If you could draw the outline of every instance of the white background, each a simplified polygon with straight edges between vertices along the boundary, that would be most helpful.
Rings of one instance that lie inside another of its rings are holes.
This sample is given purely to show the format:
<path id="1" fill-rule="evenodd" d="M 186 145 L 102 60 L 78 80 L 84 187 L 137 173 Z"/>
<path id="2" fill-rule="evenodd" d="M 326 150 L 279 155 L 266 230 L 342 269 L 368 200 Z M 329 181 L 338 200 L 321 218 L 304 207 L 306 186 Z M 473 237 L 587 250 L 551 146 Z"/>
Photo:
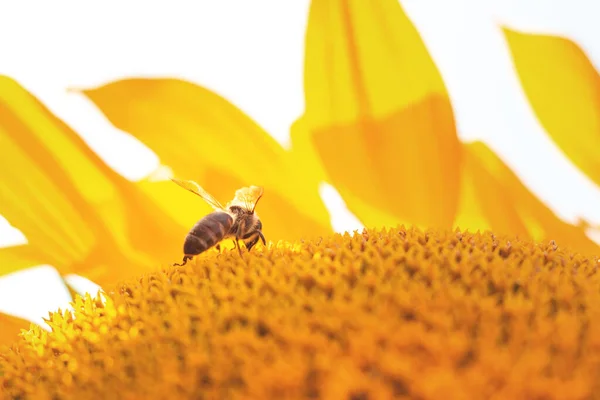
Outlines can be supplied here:
<path id="1" fill-rule="evenodd" d="M 185 78 L 213 90 L 242 109 L 286 147 L 290 125 L 303 111 L 303 83 L 304 34 L 309 0 L 226 0 L 214 1 L 205 0 L 191 2 L 103 1 L 92 4 L 72 1 L 34 2 L 0 2 L 0 72 L 17 80 L 71 126 L 114 168 L 130 179 L 139 179 L 159 165 L 156 156 L 130 136 L 112 127 L 96 108 L 81 95 L 67 92 L 67 88 L 96 86 L 123 77 L 156 76 Z M 560 34 L 577 41 L 600 71 L 600 6 L 598 1 L 550 0 L 531 1 L 521 0 L 402 0 L 405 9 L 419 30 L 445 81 L 452 100 L 460 137 L 464 140 L 483 139 L 517 173 L 524 183 L 563 219 L 570 222 L 583 218 L 594 224 L 600 224 L 600 190 L 578 171 L 548 138 L 533 114 L 520 87 L 500 28 L 501 24 L 527 32 Z M 0 310 L 41 323 L 48 311 L 68 307 L 68 294 L 51 269 L 44 267 L 0 278 Z M 336 230 L 353 229 L 359 225 L 343 208 L 343 203 L 333 188 L 324 186 L 322 194 L 330 209 L 343 209 L 331 214 Z M 0 217 L 0 245 L 10 245 L 26 239 Z"/>

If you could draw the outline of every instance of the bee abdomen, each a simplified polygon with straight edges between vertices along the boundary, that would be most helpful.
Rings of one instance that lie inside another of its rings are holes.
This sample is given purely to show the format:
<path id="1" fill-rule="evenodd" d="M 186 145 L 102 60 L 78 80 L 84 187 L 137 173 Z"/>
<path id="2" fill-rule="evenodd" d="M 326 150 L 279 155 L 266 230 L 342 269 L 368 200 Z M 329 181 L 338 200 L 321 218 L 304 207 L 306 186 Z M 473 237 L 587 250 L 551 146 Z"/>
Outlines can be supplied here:
<path id="1" fill-rule="evenodd" d="M 215 245 L 222 240 L 230 229 L 233 223 L 233 219 L 229 214 L 222 212 L 213 212 L 197 222 L 190 231 L 184 243 L 184 253 L 190 255 L 196 255 L 205 251 Z"/>

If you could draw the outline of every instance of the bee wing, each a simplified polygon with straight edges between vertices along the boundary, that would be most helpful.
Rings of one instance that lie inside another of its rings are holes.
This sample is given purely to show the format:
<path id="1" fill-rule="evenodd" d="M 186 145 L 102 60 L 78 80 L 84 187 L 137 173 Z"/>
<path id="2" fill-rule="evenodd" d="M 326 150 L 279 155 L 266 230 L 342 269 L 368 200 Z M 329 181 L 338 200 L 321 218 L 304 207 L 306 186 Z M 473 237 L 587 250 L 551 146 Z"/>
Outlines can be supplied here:
<path id="1" fill-rule="evenodd" d="M 225 209 L 218 200 L 217 200 L 197 183 L 191 180 L 183 180 L 172 178 L 170 179 L 180 186 L 187 190 L 192 192 L 199 196 L 203 199 L 214 208 L 219 210 L 223 210 Z"/>
<path id="2" fill-rule="evenodd" d="M 254 186 L 241 188 L 236 191 L 234 199 L 228 203 L 228 206 L 237 205 L 246 209 L 253 212 L 259 199 L 262 197 L 264 191 L 262 187 Z"/>

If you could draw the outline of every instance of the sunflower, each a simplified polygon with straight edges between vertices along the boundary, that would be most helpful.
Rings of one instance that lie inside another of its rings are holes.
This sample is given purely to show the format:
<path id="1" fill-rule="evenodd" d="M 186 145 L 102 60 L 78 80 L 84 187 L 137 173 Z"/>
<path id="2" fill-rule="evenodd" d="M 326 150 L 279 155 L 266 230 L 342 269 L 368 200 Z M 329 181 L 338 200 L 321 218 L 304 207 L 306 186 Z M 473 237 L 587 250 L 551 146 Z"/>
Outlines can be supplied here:
<path id="1" fill-rule="evenodd" d="M 510 236 L 397 227 L 393 229 L 367 229 L 355 234 L 331 234 L 293 246 L 286 242 L 259 249 L 240 258 L 236 250 L 219 254 L 216 250 L 181 267 L 168 267 L 107 286 L 105 294 L 76 296 L 72 310 L 53 312 L 47 320 L 50 332 L 34 326 L 0 354 L 0 391 L 8 398 L 59 399 L 172 399 L 282 399 L 345 399 L 438 398 L 585 399 L 597 397 L 600 341 L 598 260 L 562 250 L 555 242 L 537 244 Z"/>
<path id="2" fill-rule="evenodd" d="M 114 126 L 132 135 L 159 155 L 161 170 L 139 181 L 129 181 L 108 167 L 78 135 L 16 81 L 6 76 L 0 78 L 0 213 L 26 236 L 27 244 L 0 248 L 0 273 L 4 274 L 40 264 L 52 265 L 63 277 L 76 274 L 104 286 L 147 273 L 180 259 L 183 238 L 192 224 L 212 209 L 171 182 L 169 176 L 195 180 L 216 197 L 225 202 L 240 187 L 252 184 L 265 187 L 258 211 L 263 222 L 265 237 L 274 243 L 312 240 L 333 233 L 329 215 L 318 193 L 322 181 L 334 186 L 355 216 L 368 228 L 408 225 L 420 229 L 490 231 L 536 241 L 554 240 L 562 246 L 587 254 L 598 254 L 598 244 L 590 239 L 583 228 L 562 221 L 530 191 L 493 151 L 481 142 L 462 143 L 458 137 L 450 100 L 441 76 L 414 25 L 396 0 L 378 2 L 312 1 L 306 33 L 304 80 L 306 110 L 292 125 L 290 150 L 282 147 L 254 121 L 221 96 L 195 84 L 177 79 L 130 78 L 80 90 Z M 564 38 L 504 30 L 521 83 L 536 115 L 554 141 L 588 178 L 600 184 L 598 157 L 593 153 L 600 143 L 600 77 L 578 45 Z M 1 317 L 2 332 L 12 329 L 7 317 Z"/>

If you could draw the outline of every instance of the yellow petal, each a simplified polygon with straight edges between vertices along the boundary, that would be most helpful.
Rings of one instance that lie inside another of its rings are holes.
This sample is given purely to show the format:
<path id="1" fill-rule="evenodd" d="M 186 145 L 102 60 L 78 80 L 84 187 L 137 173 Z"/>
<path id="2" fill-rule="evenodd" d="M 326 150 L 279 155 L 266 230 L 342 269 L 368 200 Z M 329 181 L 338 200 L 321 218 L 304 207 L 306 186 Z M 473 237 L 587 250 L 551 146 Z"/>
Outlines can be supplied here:
<path id="1" fill-rule="evenodd" d="M 178 178 L 195 180 L 220 201 L 224 204 L 231 199 L 239 187 L 252 185 L 263 186 L 265 193 L 257 208 L 257 212 L 263 221 L 264 232 L 274 240 L 285 239 L 290 240 L 305 236 L 311 236 L 331 231 L 329 216 L 317 192 L 317 182 L 305 178 L 303 169 L 291 159 L 286 151 L 255 123 L 237 108 L 211 91 L 188 82 L 175 79 L 126 79 L 88 90 L 83 91 L 100 109 L 115 126 L 130 133 L 156 152 L 163 164 L 168 165 Z M 210 210 L 198 199 L 194 199 L 199 209 L 168 207 L 168 198 L 155 197 L 177 220 L 191 223 Z M 176 197 L 192 196 L 171 183 L 168 190 Z M 182 195 L 176 195 L 174 191 L 183 191 Z"/>
<path id="2" fill-rule="evenodd" d="M 458 201 L 460 153 L 453 115 L 447 92 L 440 76 L 417 31 L 396 0 L 374 2 L 312 1 L 307 29 L 305 76 L 306 111 L 301 122 L 310 140 L 295 138 L 305 149 L 307 142 L 314 146 L 329 180 L 341 194 L 349 193 L 372 207 L 395 217 L 387 223 L 406 222 L 429 227 L 450 227 L 454 218 Z M 351 201 L 347 201 L 349 207 L 365 225 L 371 226 L 378 219 Z"/>
<path id="3" fill-rule="evenodd" d="M 464 145 L 464 160 L 462 180 L 460 210 L 456 220 L 456 226 L 463 230 L 490 230 L 497 234 L 507 234 L 530 238 L 539 241 L 555 240 L 562 247 L 570 247 L 576 250 L 590 254 L 599 254 L 600 246 L 587 237 L 583 228 L 562 221 L 540 200 L 531 192 L 491 149 L 480 141 Z"/>
<path id="4" fill-rule="evenodd" d="M 30 245 L 26 244 L 24 245 L 20 245 L 8 247 L 0 247 L 0 276 L 31 267 L 48 263 L 48 259 L 43 257 L 41 253 L 37 253 Z"/>
<path id="5" fill-rule="evenodd" d="M 18 340 L 18 336 L 22 328 L 28 330 L 31 324 L 31 322 L 17 317 L 1 313 L 0 314 L 0 346 L 5 345 L 10 345 Z"/>
<path id="6" fill-rule="evenodd" d="M 521 33 L 508 29 L 504 29 L 507 40 L 521 84 L 538 119 L 549 135 L 571 160 L 578 167 L 593 181 L 600 185 L 600 75 L 578 45 L 572 41 L 562 37 Z"/>
<path id="7" fill-rule="evenodd" d="M 54 266 L 63 274 L 76 273 L 100 283 L 111 282 L 133 273 L 155 268 L 158 260 L 177 259 L 181 251 L 180 237 L 186 229 L 170 218 L 135 185 L 113 171 L 88 147 L 78 135 L 53 115 L 22 87 L 9 78 L 0 77 L 0 146 L 4 155 L 0 158 L 0 212 L 27 237 L 29 245 L 17 251 L 29 259 L 42 260 Z M 0 259 L 1 266 L 17 253 L 1 252 L 8 259 Z"/>

